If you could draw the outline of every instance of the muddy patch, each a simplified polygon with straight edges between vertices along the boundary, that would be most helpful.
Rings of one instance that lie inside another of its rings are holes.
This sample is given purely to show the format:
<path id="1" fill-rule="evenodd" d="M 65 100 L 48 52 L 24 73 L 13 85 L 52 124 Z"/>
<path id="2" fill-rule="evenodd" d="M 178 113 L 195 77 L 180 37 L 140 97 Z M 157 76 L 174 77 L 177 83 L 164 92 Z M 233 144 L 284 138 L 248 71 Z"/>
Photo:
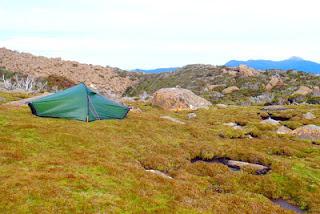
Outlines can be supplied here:
<path id="1" fill-rule="evenodd" d="M 306 213 L 297 206 L 290 204 L 286 201 L 282 199 L 275 199 L 277 200 L 272 200 L 273 203 L 278 205 L 284 209 L 294 211 L 294 212 L 299 214 Z"/>
<path id="2" fill-rule="evenodd" d="M 220 163 L 225 165 L 229 167 L 230 170 L 235 171 L 239 171 L 244 168 L 249 167 L 247 168 L 252 168 L 255 172 L 256 175 L 264 175 L 268 173 L 271 168 L 263 165 L 261 164 L 251 163 L 242 161 L 232 160 L 230 158 L 224 157 L 216 157 L 209 159 L 205 159 L 200 157 L 196 157 L 192 159 L 191 158 L 191 163 L 195 163 L 196 162 L 201 161 L 209 163 Z"/>

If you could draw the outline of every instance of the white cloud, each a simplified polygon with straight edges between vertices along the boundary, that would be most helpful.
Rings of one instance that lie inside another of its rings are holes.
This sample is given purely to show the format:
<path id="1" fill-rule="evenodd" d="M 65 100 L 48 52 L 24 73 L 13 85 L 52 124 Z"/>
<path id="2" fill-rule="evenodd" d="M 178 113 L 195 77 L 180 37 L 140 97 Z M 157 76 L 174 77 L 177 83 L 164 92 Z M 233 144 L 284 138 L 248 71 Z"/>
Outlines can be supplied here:
<path id="1" fill-rule="evenodd" d="M 315 60 L 319 59 L 318 51 L 320 47 L 320 28 L 317 27 L 320 20 L 318 9 L 320 5 L 317 0 L 285 0 L 281 1 L 271 0 L 267 1 L 245 0 L 240 1 L 232 0 L 183 0 L 164 0 L 160 1 L 140 0 L 133 1 L 127 0 L 99 0 L 39 1 L 33 0 L 23 3 L 16 0 L 11 0 L 2 5 L 0 13 L 0 45 L 18 50 L 51 56 L 61 56 L 65 58 L 100 64 L 108 64 L 125 68 L 144 67 L 173 66 L 191 63 L 201 63 L 224 64 L 228 59 L 267 58 L 278 59 L 296 55 Z"/>

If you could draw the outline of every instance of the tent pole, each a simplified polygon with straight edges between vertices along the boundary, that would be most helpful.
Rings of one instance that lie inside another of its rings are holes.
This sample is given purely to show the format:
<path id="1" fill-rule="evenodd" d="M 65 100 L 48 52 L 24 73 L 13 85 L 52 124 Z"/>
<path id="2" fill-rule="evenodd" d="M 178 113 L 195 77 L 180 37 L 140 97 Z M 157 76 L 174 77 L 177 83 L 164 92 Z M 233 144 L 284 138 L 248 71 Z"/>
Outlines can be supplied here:
<path id="1" fill-rule="evenodd" d="M 88 115 L 87 116 L 86 121 L 88 124 L 89 120 Z"/>

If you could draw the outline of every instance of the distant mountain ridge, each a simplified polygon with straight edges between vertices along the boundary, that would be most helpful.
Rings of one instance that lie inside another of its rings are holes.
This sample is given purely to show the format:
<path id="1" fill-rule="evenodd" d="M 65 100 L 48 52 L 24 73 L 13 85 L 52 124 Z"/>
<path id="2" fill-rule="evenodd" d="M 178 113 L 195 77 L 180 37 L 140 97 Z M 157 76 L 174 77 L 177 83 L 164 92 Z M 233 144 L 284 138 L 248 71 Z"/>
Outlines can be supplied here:
<path id="1" fill-rule="evenodd" d="M 150 73 L 148 74 L 155 73 L 170 72 L 176 71 L 179 68 L 177 67 L 167 67 L 169 68 L 164 68 L 148 69 L 135 69 L 131 71 L 136 72 L 137 72 Z"/>
<path id="2" fill-rule="evenodd" d="M 280 61 L 264 60 L 254 60 L 242 61 L 232 60 L 226 63 L 225 66 L 233 67 L 237 67 L 241 64 L 246 65 L 253 68 L 263 70 L 274 69 L 289 70 L 293 69 L 294 70 L 302 71 L 315 74 L 320 74 L 320 64 L 312 61 L 305 60 L 299 57 L 291 57 L 291 58 L 284 60 Z"/>

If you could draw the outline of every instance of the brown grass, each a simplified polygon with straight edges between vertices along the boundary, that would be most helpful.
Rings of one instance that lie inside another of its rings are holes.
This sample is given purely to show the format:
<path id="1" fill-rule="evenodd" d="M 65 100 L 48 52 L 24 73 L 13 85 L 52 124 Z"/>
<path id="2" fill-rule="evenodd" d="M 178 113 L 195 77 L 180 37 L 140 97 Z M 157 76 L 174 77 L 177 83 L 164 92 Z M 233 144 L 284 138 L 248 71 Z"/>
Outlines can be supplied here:
<path id="1" fill-rule="evenodd" d="M 163 111 L 158 108 L 152 108 L 149 104 L 135 103 L 144 112 L 140 114 L 130 113 L 126 120 L 111 120 L 88 123 L 58 119 L 41 118 L 32 116 L 28 108 L 12 109 L 0 105 L 0 212 L 5 213 L 178 213 L 289 213 L 271 202 L 269 198 L 283 198 L 305 209 L 310 213 L 320 213 L 320 147 L 309 142 L 296 141 L 287 137 L 277 137 L 273 128 L 261 126 L 258 107 L 232 107 L 225 109 L 197 110 L 197 119 L 187 121 L 186 112 L 172 113 Z M 266 164 L 273 169 L 267 174 L 260 177 L 248 171 L 232 172 L 224 164 L 215 163 L 189 162 L 196 156 L 211 158 L 215 156 L 228 157 L 233 159 Z M 227 129 L 222 123 L 235 121 L 241 122 L 246 133 L 255 130 L 260 138 L 223 138 L 219 136 Z M 319 118 L 310 122 L 320 125 L 320 109 L 316 106 L 296 106 L 299 115 L 311 110 Z M 185 121 L 186 126 L 159 119 L 160 115 L 170 115 Z M 166 179 L 145 171 L 145 168 L 161 170 L 171 175 L 174 179 Z"/>

